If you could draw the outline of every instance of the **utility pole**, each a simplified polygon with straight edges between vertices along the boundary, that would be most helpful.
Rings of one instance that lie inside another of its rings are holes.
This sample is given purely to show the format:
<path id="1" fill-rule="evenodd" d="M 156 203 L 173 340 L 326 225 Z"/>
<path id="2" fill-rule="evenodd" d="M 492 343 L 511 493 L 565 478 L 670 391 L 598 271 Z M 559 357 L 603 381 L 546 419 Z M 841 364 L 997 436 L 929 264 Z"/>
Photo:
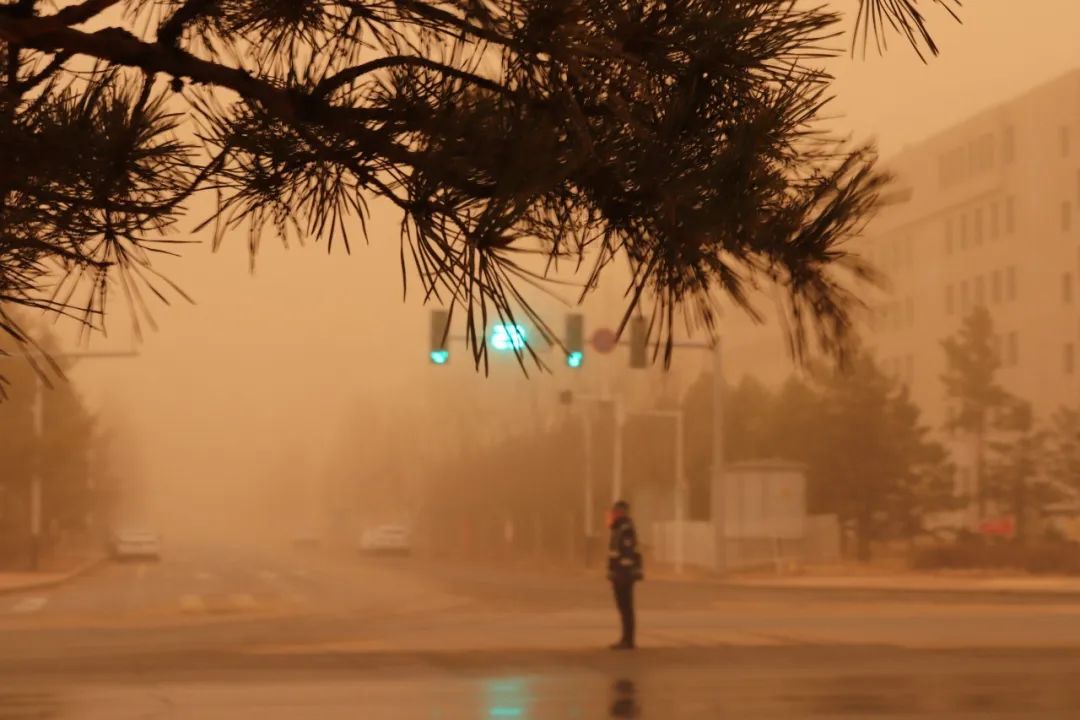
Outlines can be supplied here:
<path id="1" fill-rule="evenodd" d="M 31 568 L 33 572 L 40 569 L 42 543 L 44 508 L 42 480 L 45 462 L 44 447 L 45 430 L 44 423 L 44 397 L 45 393 L 44 380 L 40 371 L 34 371 L 35 382 L 32 409 L 32 422 L 35 441 L 35 448 L 30 481 Z M 93 352 L 53 353 L 48 356 L 54 359 L 115 358 L 132 358 L 139 354 L 134 350 L 118 352 Z"/>
<path id="2" fill-rule="evenodd" d="M 624 418 L 621 402 L 617 399 L 612 399 L 613 433 L 613 466 L 612 489 L 612 503 L 623 499 L 623 422 Z"/>
<path id="3" fill-rule="evenodd" d="M 718 337 L 713 349 L 713 425 L 710 508 L 715 536 L 715 569 L 720 573 L 726 573 L 728 569 L 727 555 L 726 506 L 726 486 L 724 468 L 724 431 L 723 412 L 725 388 L 724 384 L 722 360 L 722 346 Z"/>
<path id="4" fill-rule="evenodd" d="M 633 415 L 656 417 L 671 419 L 674 423 L 674 436 L 673 503 L 675 534 L 675 556 L 674 560 L 675 572 L 680 574 L 684 571 L 685 559 L 685 544 L 687 485 L 685 471 L 685 415 L 682 409 L 670 411 L 655 410 L 633 411 Z"/>
<path id="5" fill-rule="evenodd" d="M 32 464 L 30 490 L 31 569 L 36 572 L 40 566 L 40 552 L 42 528 L 42 474 L 44 463 L 44 383 L 40 371 L 34 371 L 34 393 L 32 407 L 32 424 L 35 450 Z"/>
<path id="6" fill-rule="evenodd" d="M 584 530 L 587 550 L 589 540 L 595 532 L 594 523 L 595 505 L 593 484 L 594 480 L 593 445 L 592 419 L 588 410 L 583 410 L 580 414 L 583 423 L 584 467 L 585 480 L 584 485 Z"/>

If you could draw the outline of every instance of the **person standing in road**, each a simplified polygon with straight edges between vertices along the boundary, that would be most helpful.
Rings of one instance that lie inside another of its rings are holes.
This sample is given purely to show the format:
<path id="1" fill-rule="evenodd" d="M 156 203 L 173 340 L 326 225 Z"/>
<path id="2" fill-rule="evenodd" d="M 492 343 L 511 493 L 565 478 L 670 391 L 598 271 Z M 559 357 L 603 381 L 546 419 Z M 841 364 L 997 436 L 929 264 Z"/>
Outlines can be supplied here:
<path id="1" fill-rule="evenodd" d="M 642 560 L 638 547 L 636 533 L 633 522 L 629 515 L 630 506 L 627 502 L 620 500 L 613 504 L 609 517 L 610 536 L 607 578 L 612 584 L 617 608 L 621 619 L 622 639 L 610 647 L 616 650 L 626 650 L 635 648 L 635 637 L 634 584 L 643 579 Z"/>

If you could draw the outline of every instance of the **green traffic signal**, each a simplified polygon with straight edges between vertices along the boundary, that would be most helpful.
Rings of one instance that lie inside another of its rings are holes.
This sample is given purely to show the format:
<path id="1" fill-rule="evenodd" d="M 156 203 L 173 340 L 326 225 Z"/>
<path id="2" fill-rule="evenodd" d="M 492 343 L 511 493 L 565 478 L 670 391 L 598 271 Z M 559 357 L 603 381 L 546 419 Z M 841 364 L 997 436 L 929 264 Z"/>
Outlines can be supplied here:
<path id="1" fill-rule="evenodd" d="M 447 347 L 450 317 L 449 311 L 442 309 L 433 309 L 430 314 L 430 333 L 429 356 L 432 363 L 438 365 L 445 365 L 449 359 L 449 351 Z"/>
<path id="2" fill-rule="evenodd" d="M 578 312 L 566 315 L 565 335 L 564 340 L 566 352 L 566 363 L 568 367 L 575 369 L 579 368 L 583 365 L 585 348 L 584 327 L 584 316 Z"/>

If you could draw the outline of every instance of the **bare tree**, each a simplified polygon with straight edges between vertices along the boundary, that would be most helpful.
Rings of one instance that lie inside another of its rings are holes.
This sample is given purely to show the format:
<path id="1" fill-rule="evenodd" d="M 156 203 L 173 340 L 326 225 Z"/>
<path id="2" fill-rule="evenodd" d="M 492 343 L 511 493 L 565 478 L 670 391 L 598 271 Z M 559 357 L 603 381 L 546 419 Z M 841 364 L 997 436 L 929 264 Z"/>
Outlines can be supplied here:
<path id="1" fill-rule="evenodd" d="M 389 200 L 401 212 L 402 265 L 415 264 L 426 295 L 463 308 L 478 363 L 486 356 L 482 331 L 490 315 L 534 314 L 521 291 L 530 283 L 543 281 L 557 261 L 588 262 L 592 279 L 616 259 L 630 262 L 627 317 L 644 297 L 653 310 L 654 332 L 669 339 L 679 313 L 693 326 L 712 329 L 720 301 L 752 311 L 748 289 L 763 281 L 786 288 L 784 306 L 796 355 L 815 339 L 831 349 L 842 345 L 854 296 L 837 269 L 865 278 L 871 273 L 839 244 L 860 229 L 884 182 L 870 146 L 846 147 L 817 125 L 832 79 L 818 66 L 842 31 L 839 13 L 789 0 L 83 0 L 79 1 L 7 0 L 0 9 L 0 301 L 80 314 L 90 327 L 100 324 L 107 294 L 120 291 L 139 308 L 148 293 L 166 298 L 169 285 L 154 271 L 154 253 L 174 251 L 173 230 L 194 192 L 216 193 L 215 240 L 244 229 L 253 255 L 266 235 L 316 237 L 348 244 L 350 228 L 363 228 L 372 199 Z M 897 30 L 918 49 L 937 53 L 916 0 L 850 0 L 858 10 L 856 38 L 884 40 L 886 30 Z M 958 0 L 931 0 L 951 11 Z"/>

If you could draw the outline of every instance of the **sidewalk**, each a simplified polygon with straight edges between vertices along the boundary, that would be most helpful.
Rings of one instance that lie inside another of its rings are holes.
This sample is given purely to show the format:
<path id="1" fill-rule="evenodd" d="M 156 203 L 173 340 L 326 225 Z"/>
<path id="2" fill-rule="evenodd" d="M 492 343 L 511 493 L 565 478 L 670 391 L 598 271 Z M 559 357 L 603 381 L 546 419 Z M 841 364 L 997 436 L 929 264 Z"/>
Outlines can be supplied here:
<path id="1" fill-rule="evenodd" d="M 68 582 L 91 571 L 104 562 L 104 556 L 76 561 L 69 569 L 46 572 L 0 572 L 0 595 L 24 592 L 49 588 Z"/>

